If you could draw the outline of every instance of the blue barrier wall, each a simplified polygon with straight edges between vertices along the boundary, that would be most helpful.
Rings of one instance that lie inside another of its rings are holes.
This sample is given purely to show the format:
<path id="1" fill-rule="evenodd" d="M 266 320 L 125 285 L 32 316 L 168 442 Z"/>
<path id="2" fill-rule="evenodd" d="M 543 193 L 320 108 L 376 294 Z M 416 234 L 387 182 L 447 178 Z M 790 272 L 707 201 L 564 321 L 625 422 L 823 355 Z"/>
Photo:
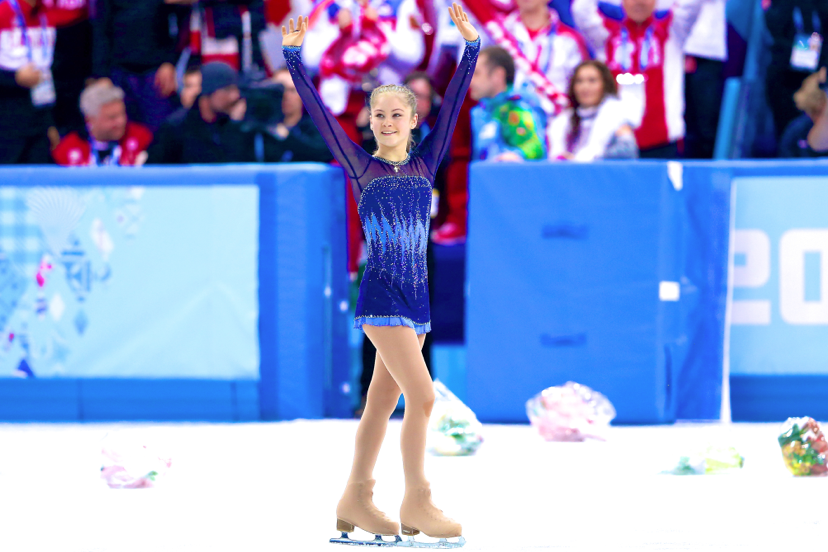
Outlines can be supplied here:
<path id="1" fill-rule="evenodd" d="M 544 388 L 571 380 L 588 385 L 608 396 L 618 410 L 618 423 L 655 423 L 675 420 L 678 410 L 695 400 L 699 418 L 719 417 L 726 284 L 720 277 L 714 291 L 708 278 L 695 279 L 696 268 L 690 258 L 709 263 L 715 254 L 691 230 L 691 220 L 718 244 L 727 244 L 729 187 L 714 195 L 710 185 L 688 193 L 679 164 L 672 173 L 666 163 L 634 163 L 565 164 L 537 163 L 523 165 L 484 163 L 472 165 L 468 265 L 467 332 L 467 400 L 482 420 L 505 422 L 526 421 L 525 401 Z M 708 360 L 687 353 L 702 346 L 720 360 L 702 369 L 685 367 Z M 716 211 L 692 209 L 702 201 L 724 201 Z M 708 343 L 707 325 L 713 325 L 714 340 Z M 694 379 L 684 376 L 687 370 L 696 372 Z"/>
<path id="2" fill-rule="evenodd" d="M 498 165 L 484 162 L 471 168 L 470 235 L 468 243 L 467 354 L 465 388 L 458 390 L 485 421 L 525 421 L 524 401 L 545 387 L 574 379 L 607 394 L 618 409 L 617 422 L 661 422 L 676 419 L 714 419 L 730 414 L 735 421 L 776 421 L 792 416 L 828 417 L 828 216 L 823 206 L 828 200 L 828 162 L 722 162 Z M 654 301 L 662 282 L 679 282 L 679 301 Z"/>
<path id="3" fill-rule="evenodd" d="M 471 170 L 470 237 L 467 246 L 466 354 L 451 354 L 463 369 L 436 368 L 486 421 L 526 421 L 523 403 L 542 388 L 573 379 L 607 394 L 619 410 L 618 422 L 634 423 L 717 418 L 728 389 L 734 420 L 779 420 L 795 414 L 828 419 L 828 218 L 825 214 L 828 162 L 734 162 L 551 164 L 475 164 Z M 193 419 L 242 420 L 350 416 L 351 394 L 347 337 L 351 333 L 345 265 L 344 184 L 341 171 L 319 165 L 73 170 L 32 168 L 0 169 L 0 419 L 33 420 Z M 434 296 L 460 293 L 447 287 Z"/>
<path id="4" fill-rule="evenodd" d="M 147 168 L 138 171 L 25 168 L 0 170 L 0 366 L 0 419 L 47 420 L 159 419 L 249 420 L 347 415 L 348 401 L 340 382 L 347 382 L 348 281 L 345 274 L 344 187 L 340 171 L 319 165 Z"/>

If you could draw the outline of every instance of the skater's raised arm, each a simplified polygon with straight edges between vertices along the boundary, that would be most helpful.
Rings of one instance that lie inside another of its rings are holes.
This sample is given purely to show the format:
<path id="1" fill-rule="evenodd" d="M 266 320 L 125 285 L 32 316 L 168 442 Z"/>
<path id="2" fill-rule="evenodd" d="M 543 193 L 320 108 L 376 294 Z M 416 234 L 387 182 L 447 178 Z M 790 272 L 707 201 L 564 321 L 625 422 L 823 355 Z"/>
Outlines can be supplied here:
<path id="1" fill-rule="evenodd" d="M 425 138 L 419 148 L 426 165 L 433 176 L 437 169 L 448 148 L 458 116 L 473 75 L 480 47 L 480 36 L 469 22 L 467 15 L 458 4 L 454 3 L 449 9 L 450 17 L 467 43 L 461 60 L 447 88 L 434 128 Z"/>
<path id="2" fill-rule="evenodd" d="M 350 178 L 357 183 L 366 170 L 370 159 L 369 154 L 349 138 L 339 123 L 326 107 L 305 71 L 301 58 L 301 45 L 307 30 L 308 19 L 299 16 L 296 28 L 292 17 L 289 22 L 289 30 L 282 26 L 283 44 L 283 54 L 297 92 L 301 98 L 305 107 L 335 159 L 346 171 Z"/>

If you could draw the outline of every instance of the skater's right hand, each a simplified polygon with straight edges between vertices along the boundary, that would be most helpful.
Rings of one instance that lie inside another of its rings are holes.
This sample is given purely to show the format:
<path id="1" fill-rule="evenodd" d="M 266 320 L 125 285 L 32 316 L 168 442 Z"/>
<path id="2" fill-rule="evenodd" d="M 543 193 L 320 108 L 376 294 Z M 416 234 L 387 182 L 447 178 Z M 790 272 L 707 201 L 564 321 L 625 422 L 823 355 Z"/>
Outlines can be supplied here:
<path id="1" fill-rule="evenodd" d="M 33 63 L 28 63 L 28 64 L 18 69 L 15 73 L 15 80 L 19 86 L 26 88 L 32 88 L 39 84 L 43 77 L 41 72 Z"/>
<path id="2" fill-rule="evenodd" d="M 300 15 L 298 19 L 296 27 L 294 27 L 294 21 L 292 17 L 289 21 L 288 30 L 282 25 L 283 46 L 301 46 L 306 32 L 308 19 Z"/>

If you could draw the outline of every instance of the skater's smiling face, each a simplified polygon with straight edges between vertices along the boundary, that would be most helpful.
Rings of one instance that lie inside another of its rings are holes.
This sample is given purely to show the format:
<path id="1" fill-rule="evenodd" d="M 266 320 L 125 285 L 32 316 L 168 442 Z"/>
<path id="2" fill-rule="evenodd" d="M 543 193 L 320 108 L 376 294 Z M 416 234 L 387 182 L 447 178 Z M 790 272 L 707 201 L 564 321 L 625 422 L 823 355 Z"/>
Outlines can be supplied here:
<path id="1" fill-rule="evenodd" d="M 411 130 L 417 127 L 416 99 L 411 91 L 403 87 L 389 87 L 378 92 L 372 93 L 370 125 L 376 141 L 381 150 L 387 151 L 401 148 L 403 152 L 408 149 L 411 138 Z"/>

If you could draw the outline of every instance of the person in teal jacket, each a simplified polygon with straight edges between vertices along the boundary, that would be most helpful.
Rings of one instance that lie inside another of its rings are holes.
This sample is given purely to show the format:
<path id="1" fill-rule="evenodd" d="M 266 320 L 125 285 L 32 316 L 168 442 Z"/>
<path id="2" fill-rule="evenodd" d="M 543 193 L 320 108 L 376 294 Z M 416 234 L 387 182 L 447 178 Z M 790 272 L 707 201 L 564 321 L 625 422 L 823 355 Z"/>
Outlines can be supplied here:
<path id="1" fill-rule="evenodd" d="M 546 146 L 544 140 L 544 118 L 537 100 L 529 89 L 523 88 L 518 91 L 513 88 L 515 69 L 514 63 L 509 53 L 501 47 L 493 46 L 481 50 L 470 87 L 470 96 L 479 102 L 471 111 L 473 160 L 517 161 L 541 159 L 546 158 Z"/>

